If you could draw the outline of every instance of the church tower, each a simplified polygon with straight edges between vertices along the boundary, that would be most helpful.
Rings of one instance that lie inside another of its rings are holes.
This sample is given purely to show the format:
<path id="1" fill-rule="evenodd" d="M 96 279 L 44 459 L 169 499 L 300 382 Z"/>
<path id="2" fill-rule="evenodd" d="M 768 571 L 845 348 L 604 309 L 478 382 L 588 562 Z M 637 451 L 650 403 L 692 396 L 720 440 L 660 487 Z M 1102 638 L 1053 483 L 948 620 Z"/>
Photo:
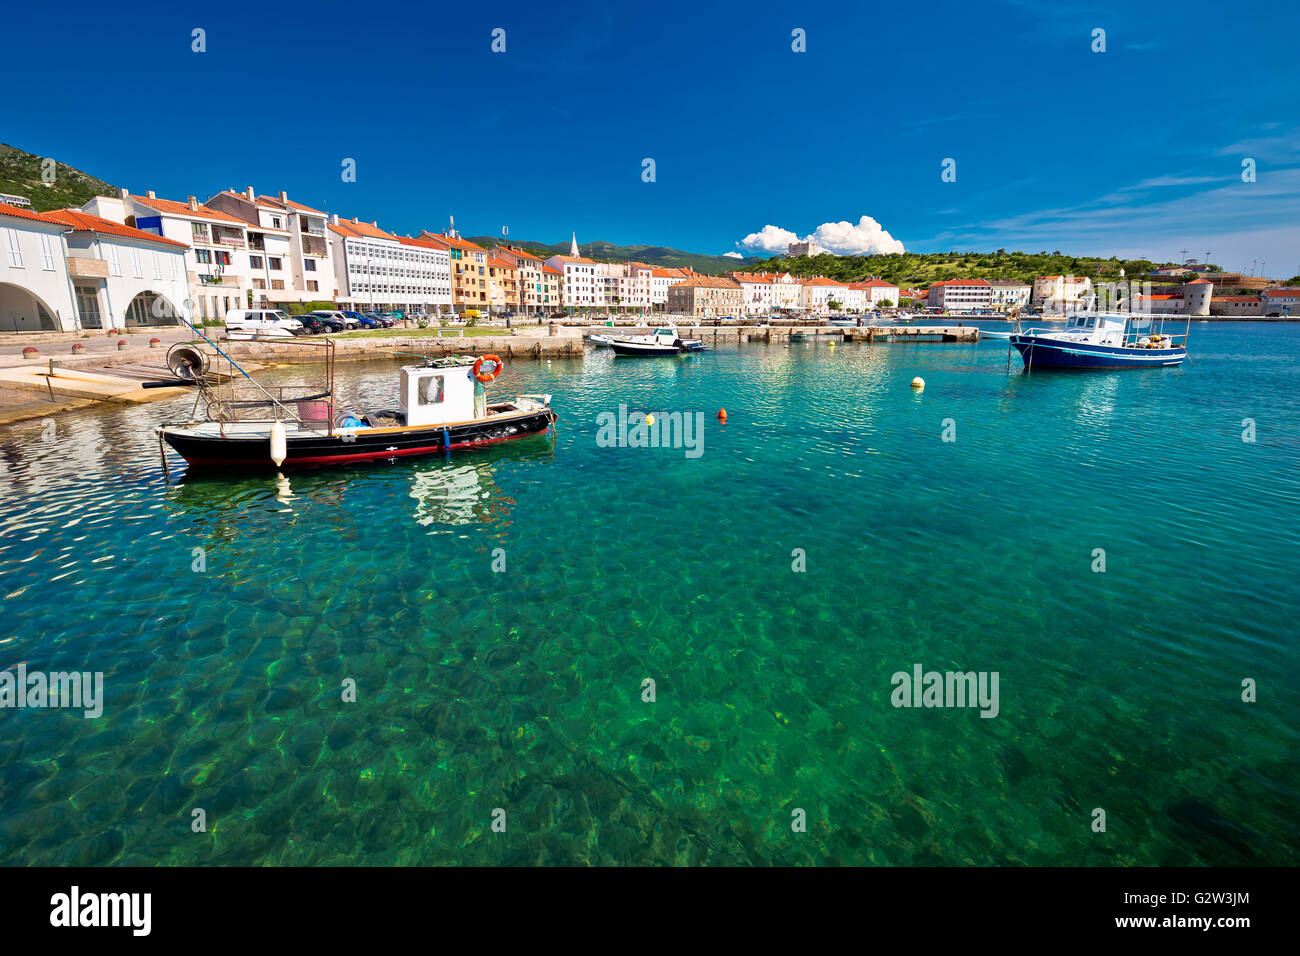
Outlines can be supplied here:
<path id="1" fill-rule="evenodd" d="M 576 241 L 576 231 L 572 235 L 570 255 L 575 258 L 581 257 L 578 245 Z"/>

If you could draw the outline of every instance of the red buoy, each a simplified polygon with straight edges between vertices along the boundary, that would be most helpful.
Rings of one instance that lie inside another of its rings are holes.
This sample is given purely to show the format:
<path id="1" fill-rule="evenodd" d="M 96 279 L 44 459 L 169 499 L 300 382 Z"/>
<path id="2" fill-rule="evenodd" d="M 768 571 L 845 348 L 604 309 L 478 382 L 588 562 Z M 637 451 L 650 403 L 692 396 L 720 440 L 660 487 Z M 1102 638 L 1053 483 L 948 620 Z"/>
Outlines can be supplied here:
<path id="1" fill-rule="evenodd" d="M 727 419 L 727 413 L 725 408 L 719 410 L 717 417 L 721 422 L 725 423 Z"/>

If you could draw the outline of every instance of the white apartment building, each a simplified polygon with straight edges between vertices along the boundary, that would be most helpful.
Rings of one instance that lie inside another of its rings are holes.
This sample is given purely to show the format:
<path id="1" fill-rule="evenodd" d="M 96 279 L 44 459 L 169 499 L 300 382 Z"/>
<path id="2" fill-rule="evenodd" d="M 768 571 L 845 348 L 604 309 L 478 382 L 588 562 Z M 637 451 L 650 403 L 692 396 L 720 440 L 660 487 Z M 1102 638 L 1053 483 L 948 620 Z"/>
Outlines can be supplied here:
<path id="1" fill-rule="evenodd" d="M 246 307 L 249 288 L 253 288 L 248 261 L 249 236 L 246 222 L 202 204 L 192 195 L 184 202 L 161 199 L 151 190 L 143 196 L 133 195 L 123 188 L 117 197 L 94 197 L 82 205 L 81 211 L 187 245 L 186 269 L 192 321 L 222 320 L 229 309 Z"/>
<path id="2" fill-rule="evenodd" d="M 978 310 L 992 310 L 992 287 L 988 279 L 952 279 L 935 282 L 928 289 L 927 307 L 945 312 L 966 313 Z"/>
<path id="3" fill-rule="evenodd" d="M 799 279 L 789 273 L 772 274 L 772 297 L 774 309 L 779 311 L 796 312 L 802 308 L 803 296 L 803 286 Z"/>
<path id="4" fill-rule="evenodd" d="M 1030 285 L 1023 283 L 1007 280 L 992 280 L 990 284 L 991 290 L 991 307 L 995 312 L 1004 313 L 1017 306 L 1023 308 L 1029 304 L 1033 289 Z"/>
<path id="5" fill-rule="evenodd" d="M 764 316 L 770 314 L 773 308 L 773 283 L 769 275 L 755 273 L 733 272 L 728 275 L 739 283 L 742 291 L 741 313 L 746 316 Z"/>
<path id="6" fill-rule="evenodd" d="M 893 306 L 898 306 L 900 299 L 900 292 L 899 287 L 880 279 L 873 278 L 850 284 L 850 290 L 860 290 L 863 297 L 862 310 L 874 309 L 882 306 L 884 302 L 888 302 Z"/>
<path id="7" fill-rule="evenodd" d="M 652 290 L 652 266 L 637 262 L 598 264 L 598 276 L 603 280 L 604 292 L 604 308 L 608 311 L 617 311 L 625 313 L 645 313 L 650 310 Z"/>
<path id="8" fill-rule="evenodd" d="M 1260 296 L 1262 311 L 1264 315 L 1276 313 L 1280 316 L 1300 315 L 1300 289 L 1292 287 L 1276 287 L 1263 290 Z"/>
<path id="9" fill-rule="evenodd" d="M 77 327 L 77 317 L 66 262 L 65 226 L 29 209 L 0 204 L 0 331 L 71 331 Z"/>
<path id="10" fill-rule="evenodd" d="M 1090 278 L 1082 277 L 1054 275 L 1037 277 L 1034 283 L 1032 297 L 1032 304 L 1048 312 L 1062 312 L 1080 308 L 1084 304 L 1084 300 L 1092 291 Z"/>
<path id="11" fill-rule="evenodd" d="M 562 274 L 562 299 L 565 310 L 583 310 L 590 312 L 602 307 L 606 293 L 604 277 L 598 270 L 599 263 L 583 257 L 556 255 L 547 259 L 546 264 Z"/>
<path id="12" fill-rule="evenodd" d="M 802 280 L 802 298 L 799 306 L 803 311 L 817 315 L 828 315 L 831 311 L 829 303 L 835 301 L 843 308 L 848 286 L 824 277 L 813 277 Z"/>
<path id="13" fill-rule="evenodd" d="M 66 226 L 67 274 L 73 287 L 80 328 L 95 329 L 178 325 L 178 316 L 190 317 L 185 299 L 189 288 L 186 258 L 190 248 L 181 243 L 76 210 L 57 210 L 42 215 Z"/>
<path id="14" fill-rule="evenodd" d="M 277 196 L 256 195 L 251 185 L 242 192 L 224 191 L 209 199 L 205 205 L 243 221 L 248 225 L 250 274 L 259 304 L 281 306 L 314 302 L 333 302 L 337 294 L 337 283 L 326 229 L 328 217 L 325 213 L 289 199 L 286 192 L 280 191 Z"/>
<path id="15" fill-rule="evenodd" d="M 338 288 L 337 301 L 342 309 L 365 312 L 397 310 L 407 313 L 440 315 L 452 309 L 452 282 L 449 251 L 445 247 L 429 240 L 395 236 L 379 228 L 376 223 L 333 215 L 328 228 L 335 282 Z"/>
<path id="16" fill-rule="evenodd" d="M 651 273 L 651 282 L 650 299 L 652 311 L 661 312 L 666 311 L 668 299 L 668 291 L 671 286 L 684 281 L 690 277 L 691 273 L 687 270 L 672 268 L 652 268 Z"/>

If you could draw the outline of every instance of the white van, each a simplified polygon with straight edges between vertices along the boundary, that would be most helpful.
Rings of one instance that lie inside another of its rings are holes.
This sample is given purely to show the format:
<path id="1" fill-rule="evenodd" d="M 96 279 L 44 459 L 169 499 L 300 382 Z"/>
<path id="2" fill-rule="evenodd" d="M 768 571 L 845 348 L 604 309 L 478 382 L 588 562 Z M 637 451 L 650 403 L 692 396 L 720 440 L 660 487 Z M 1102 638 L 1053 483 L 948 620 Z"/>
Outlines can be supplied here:
<path id="1" fill-rule="evenodd" d="M 231 339 L 250 339 L 260 336 L 270 337 L 308 334 L 308 330 L 299 320 L 289 317 L 281 310 L 257 309 L 233 309 L 226 312 L 225 325 L 227 337 Z"/>

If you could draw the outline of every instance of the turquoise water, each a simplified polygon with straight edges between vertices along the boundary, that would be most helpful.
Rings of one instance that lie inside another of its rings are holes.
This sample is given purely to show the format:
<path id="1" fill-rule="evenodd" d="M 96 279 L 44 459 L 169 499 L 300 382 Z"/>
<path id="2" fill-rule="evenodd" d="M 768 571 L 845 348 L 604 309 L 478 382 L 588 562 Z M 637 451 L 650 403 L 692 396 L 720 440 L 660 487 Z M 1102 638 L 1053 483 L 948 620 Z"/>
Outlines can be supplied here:
<path id="1" fill-rule="evenodd" d="M 0 669 L 103 671 L 106 709 L 98 720 L 59 710 L 0 710 L 0 862 L 8 864 L 1216 864 L 1297 863 L 1297 573 L 1300 569 L 1300 326 L 1193 325 L 1193 361 L 1182 369 L 1024 376 L 1004 345 L 748 345 L 676 360 L 515 361 L 495 389 L 554 393 L 558 434 L 442 459 L 254 477 L 163 481 L 152 426 L 190 406 L 188 401 L 61 416 L 48 443 L 38 421 L 0 429 Z M 985 720 L 971 708 L 893 708 L 891 674 L 924 669 L 999 672 L 999 715 Z M 598 447 L 598 414 L 630 410 L 704 413 L 704 450 Z M 341 366 L 348 399 L 391 406 L 397 365 Z M 1258 702 L 1241 701 L 1245 678 L 1258 682 Z M 206 811 L 207 832 L 191 831 L 193 809 Z M 1243 419 L 1254 419 L 1257 441 L 1243 442 Z M 1106 811 L 1106 832 L 1093 832 L 1094 808 Z M 655 680 L 655 702 L 642 702 L 643 679 Z M 355 680 L 356 702 L 341 700 L 344 680 Z"/>

